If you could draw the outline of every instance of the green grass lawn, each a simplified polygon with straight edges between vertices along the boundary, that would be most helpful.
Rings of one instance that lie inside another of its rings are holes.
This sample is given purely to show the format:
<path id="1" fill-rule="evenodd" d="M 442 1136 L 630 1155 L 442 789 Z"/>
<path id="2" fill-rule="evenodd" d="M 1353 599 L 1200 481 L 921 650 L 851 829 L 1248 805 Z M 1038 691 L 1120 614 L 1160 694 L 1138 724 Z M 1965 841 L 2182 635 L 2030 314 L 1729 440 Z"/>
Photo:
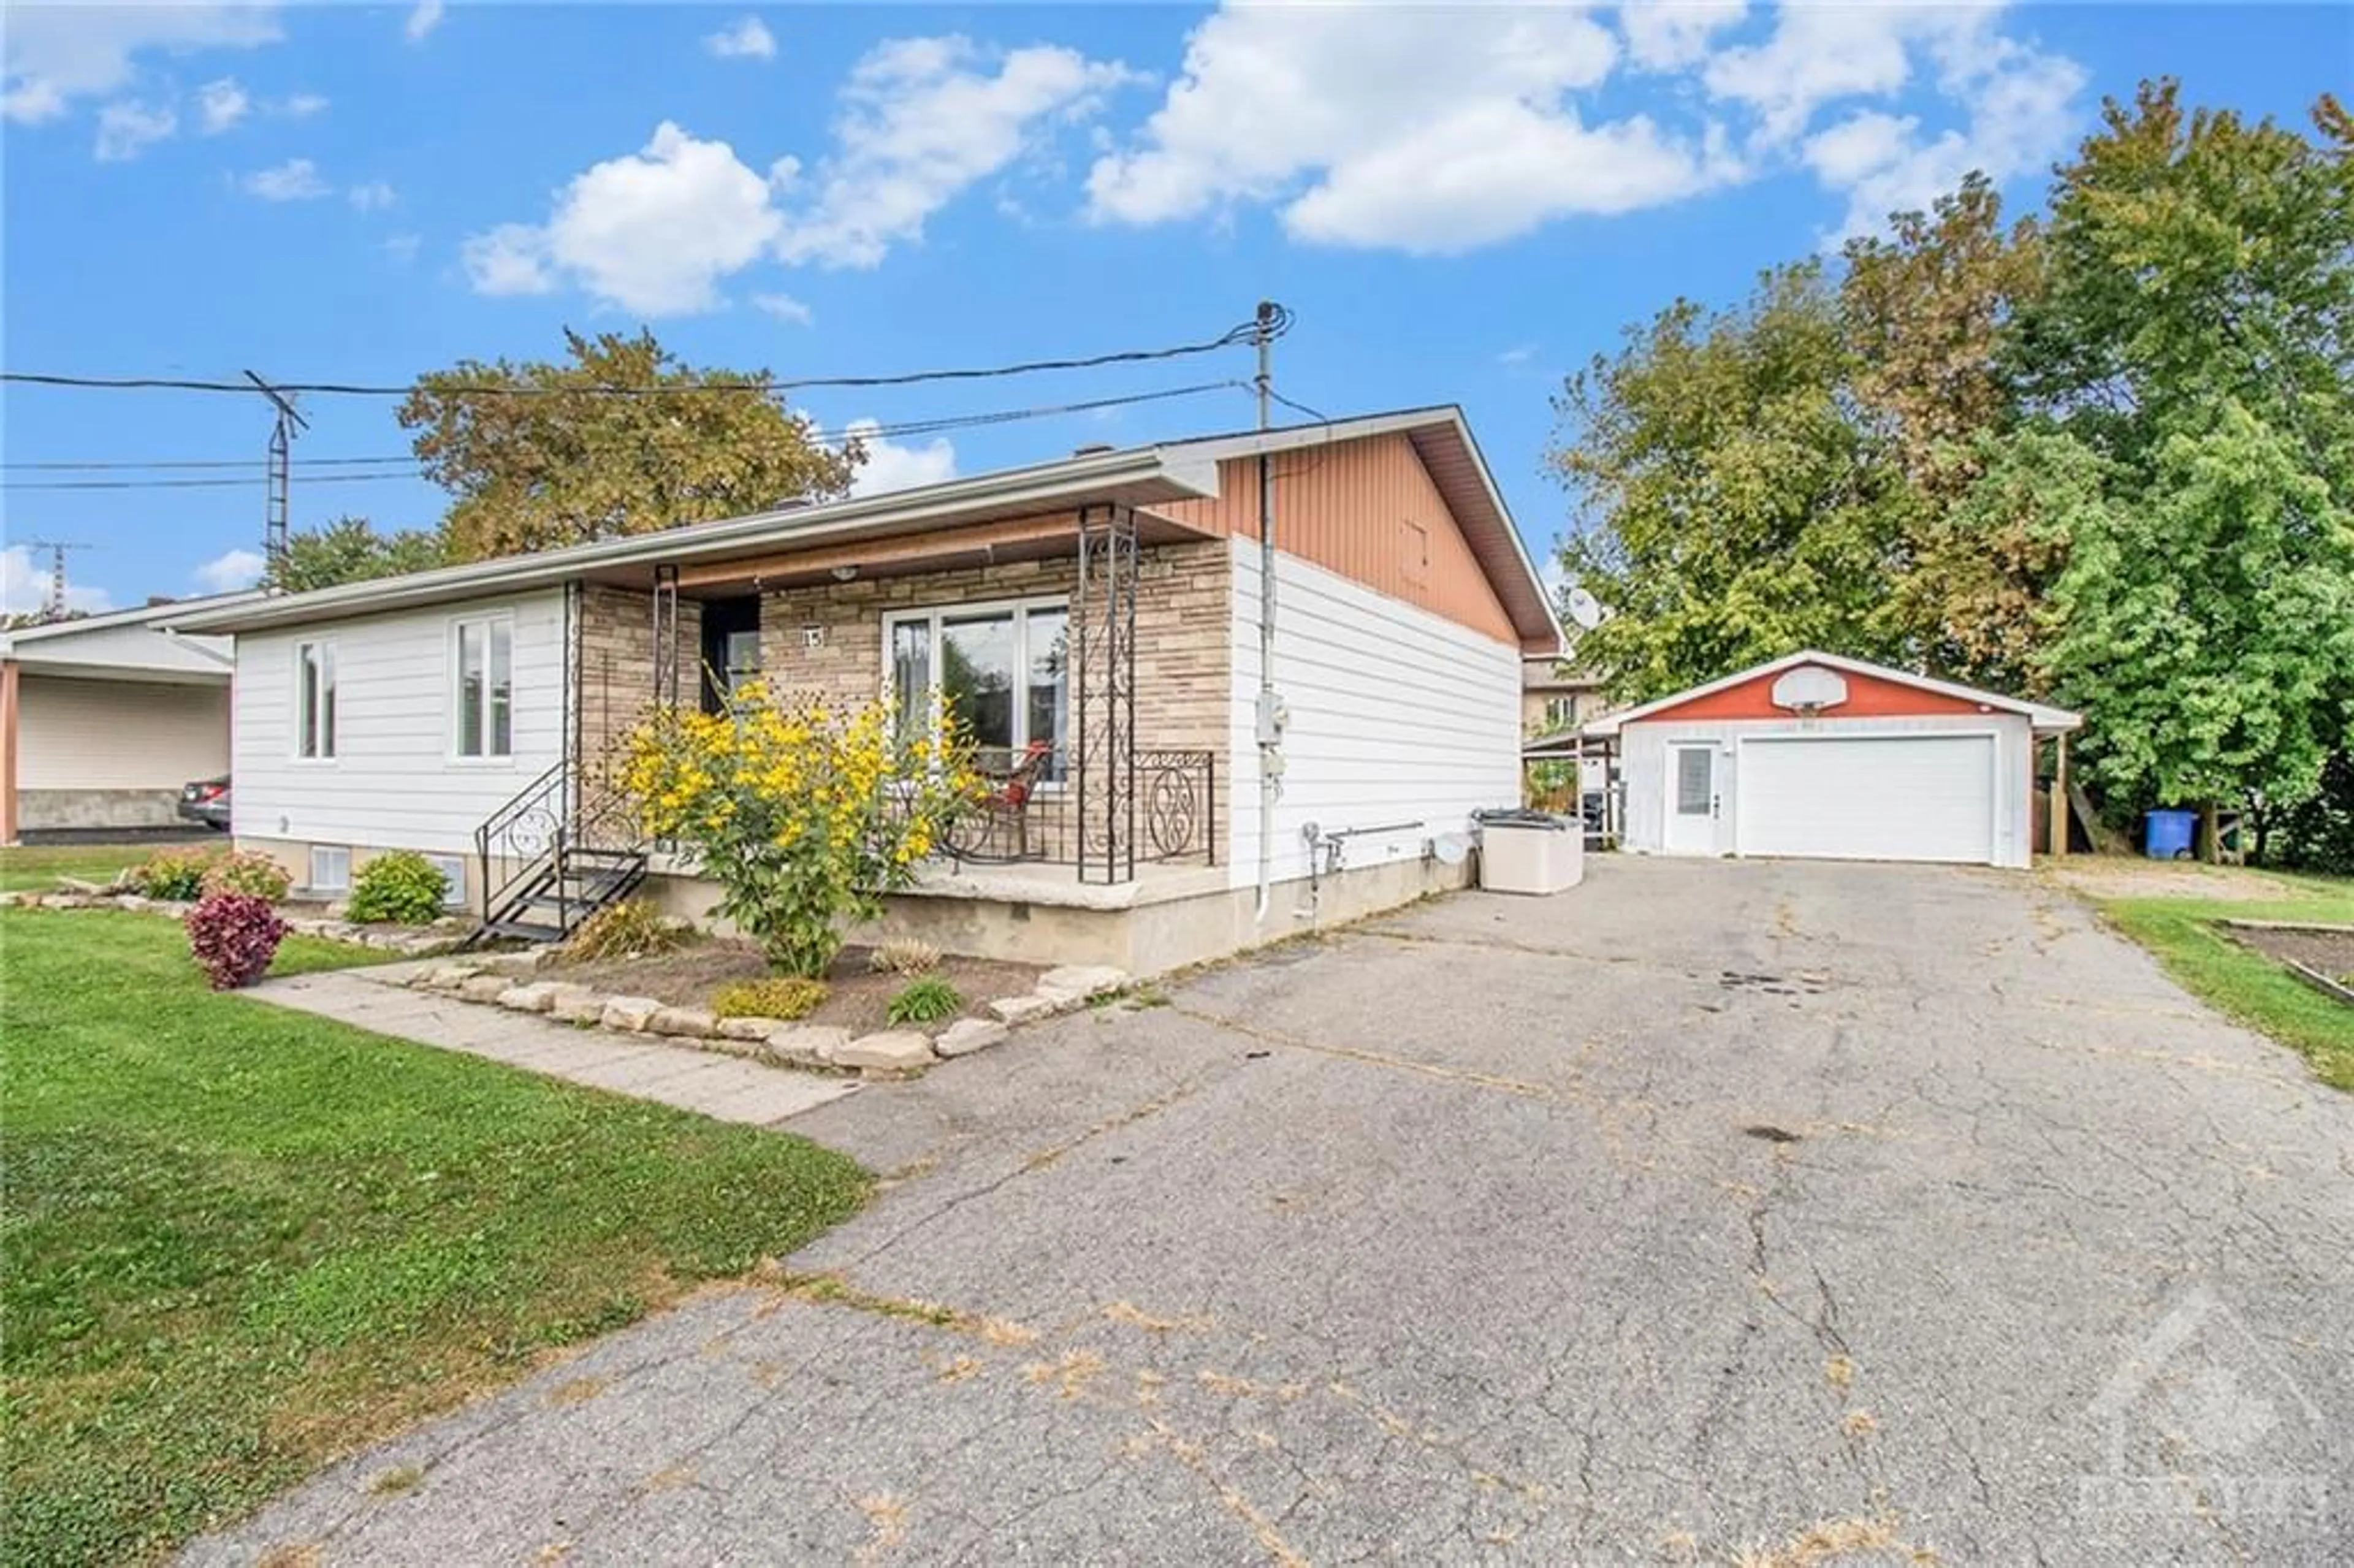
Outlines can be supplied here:
<path id="1" fill-rule="evenodd" d="M 2354 1092 L 2354 1011 L 2301 982 L 2280 965 L 2233 941 L 2212 924 L 2222 917 L 2354 925 L 2354 880 L 2271 874 L 2293 890 L 2291 897 L 2264 901 L 2232 901 L 2176 897 L 2115 897 L 2097 900 L 2100 909 L 2117 927 L 2152 951 L 2178 981 L 2219 1010 L 2305 1054 L 2323 1082 Z"/>
<path id="2" fill-rule="evenodd" d="M 0 891 L 49 888 L 59 875 L 102 883 L 125 867 L 141 863 L 164 848 L 188 848 L 188 844 L 142 842 L 127 844 L 69 844 L 0 847 Z M 228 842 L 222 834 L 194 842 L 195 847 L 212 851 L 226 850 Z"/>
<path id="3" fill-rule="evenodd" d="M 337 1455 L 525 1372 L 549 1351 L 636 1319 L 702 1279 L 735 1275 L 804 1242 L 859 1206 L 868 1180 L 851 1161 L 802 1140 L 579 1089 L 205 989 L 176 924 L 142 913 L 0 911 L 6 1169 L 0 1220 L 6 1428 L 0 1560 L 16 1564 L 112 1563 L 154 1557 L 199 1529 L 240 1514 Z M 281 971 L 346 962 L 350 949 L 289 939 Z"/>

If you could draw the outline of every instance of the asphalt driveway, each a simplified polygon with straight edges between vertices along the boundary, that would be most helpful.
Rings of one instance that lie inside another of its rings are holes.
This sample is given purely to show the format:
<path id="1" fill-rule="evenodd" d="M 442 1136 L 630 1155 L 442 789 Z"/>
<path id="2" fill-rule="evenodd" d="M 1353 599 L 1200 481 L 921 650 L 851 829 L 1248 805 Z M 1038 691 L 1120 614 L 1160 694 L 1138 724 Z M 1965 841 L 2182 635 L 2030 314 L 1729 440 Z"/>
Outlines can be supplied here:
<path id="1" fill-rule="evenodd" d="M 1962 1563 L 2347 1562 L 2354 1547 L 2354 1100 L 2313 1084 L 2299 1060 L 2205 1012 L 2069 898 L 2021 875 L 1925 868 L 1605 860 L 1579 892 L 1544 902 L 1465 895 L 1173 986 L 1166 1004 L 1066 1019 L 912 1084 L 867 1090 L 793 1124 L 897 1177 L 873 1208 L 787 1265 L 840 1283 L 716 1291 L 492 1400 L 331 1471 L 191 1560 L 412 1563 L 1637 1562 L 1864 1560 Z"/>

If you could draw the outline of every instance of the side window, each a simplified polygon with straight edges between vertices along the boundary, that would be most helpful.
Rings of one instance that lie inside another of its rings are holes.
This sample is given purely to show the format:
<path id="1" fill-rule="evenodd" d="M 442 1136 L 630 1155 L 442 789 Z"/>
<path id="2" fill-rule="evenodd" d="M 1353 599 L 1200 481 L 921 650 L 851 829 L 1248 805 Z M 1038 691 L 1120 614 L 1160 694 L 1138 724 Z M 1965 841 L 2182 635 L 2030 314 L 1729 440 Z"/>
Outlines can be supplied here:
<path id="1" fill-rule="evenodd" d="M 334 651 L 332 641 L 318 641 L 300 642 L 296 648 L 296 723 L 297 756 L 306 758 L 333 758 L 336 754 L 336 717 Z"/>
<path id="2" fill-rule="evenodd" d="M 455 749 L 458 756 L 471 758 L 505 758 L 513 755 L 513 622 L 508 617 L 460 620 L 454 628 L 453 667 L 455 685 L 452 706 L 455 716 Z"/>

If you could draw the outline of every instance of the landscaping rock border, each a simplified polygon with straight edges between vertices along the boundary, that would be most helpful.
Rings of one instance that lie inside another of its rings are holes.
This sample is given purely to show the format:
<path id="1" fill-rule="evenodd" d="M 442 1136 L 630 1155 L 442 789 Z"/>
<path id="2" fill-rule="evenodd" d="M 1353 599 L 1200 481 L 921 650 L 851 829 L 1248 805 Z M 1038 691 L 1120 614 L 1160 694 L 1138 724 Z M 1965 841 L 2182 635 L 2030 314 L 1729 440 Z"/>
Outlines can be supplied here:
<path id="1" fill-rule="evenodd" d="M 546 1015 L 556 1021 L 645 1037 L 801 1069 L 831 1070 L 895 1077 L 911 1075 L 938 1063 L 990 1049 L 1010 1038 L 1013 1025 L 1070 1012 L 1123 992 L 1131 981 L 1124 971 L 1106 967 L 1069 966 L 1042 973 L 1033 992 L 989 1003 L 991 1017 L 958 1019 L 933 1035 L 907 1027 L 855 1035 L 844 1027 L 758 1018 L 718 1018 L 705 1009 L 674 1006 L 652 998 L 602 994 L 586 985 L 534 978 L 558 956 L 554 948 L 507 953 L 474 956 L 419 969 L 402 983 L 443 993 L 456 1000 Z"/>
<path id="2" fill-rule="evenodd" d="M 444 920 L 424 928 L 359 924 L 339 919 L 281 914 L 291 934 L 326 938 L 413 958 L 434 957 L 449 951 L 465 936 L 465 923 Z M 138 894 L 78 885 L 52 890 L 24 890 L 0 894 L 0 906 L 57 910 L 111 908 L 160 915 L 182 920 L 195 906 L 192 902 L 153 899 Z"/>

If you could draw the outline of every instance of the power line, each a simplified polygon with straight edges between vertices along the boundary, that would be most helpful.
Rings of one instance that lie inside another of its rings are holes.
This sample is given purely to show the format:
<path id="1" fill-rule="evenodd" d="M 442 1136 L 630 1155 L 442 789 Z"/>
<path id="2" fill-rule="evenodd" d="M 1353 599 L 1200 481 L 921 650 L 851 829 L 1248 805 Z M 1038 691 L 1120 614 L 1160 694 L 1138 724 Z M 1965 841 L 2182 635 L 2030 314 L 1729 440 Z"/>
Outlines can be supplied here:
<path id="1" fill-rule="evenodd" d="M 933 434 L 1173 399 L 1226 389 L 1248 389 L 1248 382 L 1224 380 L 1056 404 L 844 428 L 832 432 L 812 427 L 807 434 L 813 444 L 841 449 L 854 440 Z M 270 482 L 265 464 L 255 460 L 186 460 L 0 461 L 0 470 L 14 471 L 179 473 L 224 470 L 245 470 L 250 478 L 156 478 L 110 480 L 0 480 L 0 489 L 22 491 L 228 488 Z M 413 454 L 296 460 L 293 466 L 305 484 L 423 479 Z M 367 468 L 385 471 L 313 474 L 313 468 Z"/>
<path id="2" fill-rule="evenodd" d="M 1258 341 L 1262 330 L 1278 337 L 1293 324 L 1290 313 L 1279 309 L 1271 329 L 1254 319 L 1204 341 L 1158 348 L 1120 350 L 1088 355 L 1034 360 L 993 366 L 946 368 L 880 375 L 785 377 L 703 382 L 689 386 L 629 387 L 545 387 L 482 383 L 442 383 L 431 388 L 437 395 L 526 397 L 568 396 L 658 397 L 715 393 L 769 395 L 814 388 L 879 388 L 928 383 L 978 380 L 1161 361 L 1207 354 Z M 253 382 L 144 376 L 111 377 L 29 372 L 0 372 L 0 383 L 88 389 L 253 393 Z M 425 388 L 421 383 L 388 384 L 281 381 L 271 384 L 279 393 L 402 398 Z"/>

